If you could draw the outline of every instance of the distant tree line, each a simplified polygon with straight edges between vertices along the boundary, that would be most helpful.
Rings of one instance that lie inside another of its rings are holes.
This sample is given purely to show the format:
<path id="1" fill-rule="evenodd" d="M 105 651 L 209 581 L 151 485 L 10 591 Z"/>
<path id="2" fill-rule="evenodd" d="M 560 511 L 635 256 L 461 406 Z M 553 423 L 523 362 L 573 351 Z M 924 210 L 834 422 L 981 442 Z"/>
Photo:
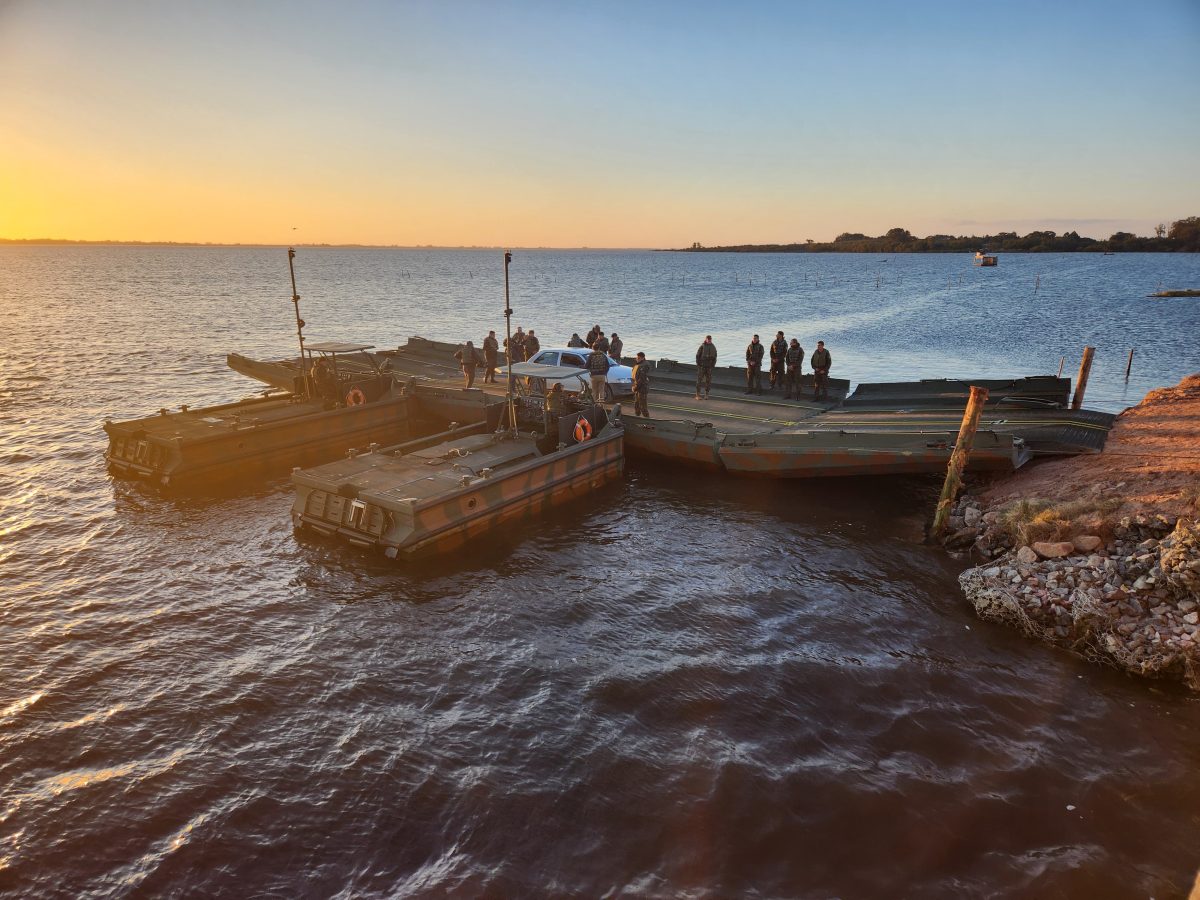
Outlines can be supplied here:
<path id="1" fill-rule="evenodd" d="M 707 247 L 695 242 L 686 252 L 858 252 L 881 253 L 914 252 L 973 252 L 977 250 L 1040 252 L 1200 252 L 1200 217 L 1193 216 L 1155 227 L 1155 237 L 1141 237 L 1125 232 L 1117 232 L 1105 240 L 1082 237 L 1074 230 L 1061 234 L 1052 231 L 1035 231 L 1023 236 L 1013 232 L 1001 232 L 995 235 L 971 236 L 932 235 L 922 238 L 914 236 L 906 229 L 894 227 L 882 236 L 872 237 L 859 233 L 842 233 L 831 242 L 815 242 Z"/>

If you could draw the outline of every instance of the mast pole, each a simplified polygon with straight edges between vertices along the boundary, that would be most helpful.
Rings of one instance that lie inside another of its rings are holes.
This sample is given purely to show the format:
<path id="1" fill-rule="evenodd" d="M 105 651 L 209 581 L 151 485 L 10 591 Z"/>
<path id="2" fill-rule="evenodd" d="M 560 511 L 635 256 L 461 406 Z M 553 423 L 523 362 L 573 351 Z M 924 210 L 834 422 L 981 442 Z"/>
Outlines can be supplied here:
<path id="1" fill-rule="evenodd" d="M 299 313 L 299 307 L 300 295 L 297 293 L 293 261 L 295 256 L 295 248 L 288 247 L 288 254 L 289 269 L 292 288 L 292 300 L 294 307 L 300 353 L 300 360 L 301 372 L 305 387 L 306 396 L 312 396 L 310 381 L 309 368 L 305 355 L 304 337 L 302 330 L 305 324 Z"/>
<path id="2" fill-rule="evenodd" d="M 506 323 L 506 351 L 508 378 L 506 393 L 511 432 L 515 436 L 517 432 L 517 423 L 513 390 L 512 361 L 513 347 L 512 342 L 511 317 L 513 312 L 510 301 L 509 276 L 509 269 L 512 259 L 512 252 L 506 250 L 504 254 L 505 306 L 504 312 Z"/>

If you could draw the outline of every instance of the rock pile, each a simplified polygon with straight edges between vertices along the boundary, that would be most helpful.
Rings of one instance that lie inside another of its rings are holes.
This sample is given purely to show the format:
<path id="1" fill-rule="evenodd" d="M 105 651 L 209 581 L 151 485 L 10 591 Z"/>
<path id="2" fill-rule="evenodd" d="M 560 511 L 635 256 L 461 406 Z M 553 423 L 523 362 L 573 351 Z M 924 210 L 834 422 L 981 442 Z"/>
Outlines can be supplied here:
<path id="1" fill-rule="evenodd" d="M 965 513 L 961 530 L 977 529 L 968 541 L 964 534 L 958 546 L 973 546 L 991 561 L 960 574 L 960 585 L 981 618 L 1005 621 L 1045 641 L 1074 650 L 1094 660 L 1143 675 L 1180 680 L 1200 692 L 1200 522 L 1145 515 L 1122 518 L 1108 541 L 1097 535 L 1081 535 L 1069 541 L 1040 542 L 1014 549 L 1004 543 L 1008 538 L 981 513 L 976 525 L 967 525 Z"/>

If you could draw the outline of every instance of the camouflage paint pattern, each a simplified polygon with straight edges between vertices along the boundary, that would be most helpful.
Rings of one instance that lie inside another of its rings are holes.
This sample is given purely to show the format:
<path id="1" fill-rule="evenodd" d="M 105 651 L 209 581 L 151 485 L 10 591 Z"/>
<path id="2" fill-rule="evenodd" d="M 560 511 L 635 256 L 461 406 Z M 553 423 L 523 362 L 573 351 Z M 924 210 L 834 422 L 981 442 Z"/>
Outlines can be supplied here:
<path id="1" fill-rule="evenodd" d="M 182 489 L 213 486 L 234 480 L 259 478 L 338 457 L 354 446 L 365 449 L 371 444 L 391 444 L 443 428 L 447 420 L 462 423 L 486 420 L 496 401 L 481 392 L 418 388 L 414 391 L 359 406 L 324 409 L 319 402 L 276 397 L 260 398 L 104 425 L 110 441 L 105 456 L 110 470 L 119 477 L 141 478 L 165 487 Z"/>
<path id="2" fill-rule="evenodd" d="M 836 434 L 812 432 L 804 434 L 724 435 L 718 450 L 720 459 L 726 470 L 740 474 L 802 478 L 881 474 L 938 474 L 946 470 L 956 437 L 955 433 L 946 434 L 941 440 L 931 434 L 908 436 L 902 441 L 892 434 Z M 971 471 L 1012 471 L 1030 458 L 1027 449 L 1010 435 L 979 431 L 967 465 Z"/>
<path id="3" fill-rule="evenodd" d="M 398 492 L 388 489 L 348 491 L 341 485 L 333 491 L 319 487 L 302 472 L 293 474 L 296 496 L 293 508 L 293 524 L 363 547 L 374 548 L 390 556 L 414 557 L 452 552 L 487 532 L 525 519 L 594 491 L 624 473 L 622 430 L 608 426 L 591 440 L 497 471 L 489 478 L 475 478 L 440 495 L 420 500 L 396 496 Z M 532 444 L 532 438 L 518 438 Z"/>

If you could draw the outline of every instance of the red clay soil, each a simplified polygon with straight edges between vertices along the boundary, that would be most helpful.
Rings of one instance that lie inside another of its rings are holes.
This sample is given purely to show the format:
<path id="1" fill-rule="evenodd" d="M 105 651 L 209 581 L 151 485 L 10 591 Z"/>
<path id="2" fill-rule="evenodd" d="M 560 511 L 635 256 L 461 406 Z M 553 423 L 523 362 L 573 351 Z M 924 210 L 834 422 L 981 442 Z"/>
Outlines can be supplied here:
<path id="1" fill-rule="evenodd" d="M 1200 373 L 1185 377 L 1177 386 L 1153 391 L 1138 405 L 1125 410 L 1117 419 L 1102 454 L 1039 460 L 1024 467 L 1011 476 L 987 485 L 980 496 L 986 506 L 994 508 L 1016 499 L 1042 499 L 1056 503 L 1085 498 L 1111 498 L 1123 501 L 1123 506 L 1113 514 L 1115 518 L 1140 512 L 1160 513 L 1165 516 L 1197 517 L 1200 511 Z"/>

